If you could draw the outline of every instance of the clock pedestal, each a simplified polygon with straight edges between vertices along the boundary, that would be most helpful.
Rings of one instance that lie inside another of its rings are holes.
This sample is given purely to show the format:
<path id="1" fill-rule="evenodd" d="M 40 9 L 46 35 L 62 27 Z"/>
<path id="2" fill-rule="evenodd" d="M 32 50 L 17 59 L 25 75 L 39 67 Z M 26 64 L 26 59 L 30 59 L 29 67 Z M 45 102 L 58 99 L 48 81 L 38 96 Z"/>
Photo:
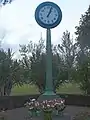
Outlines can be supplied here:
<path id="1" fill-rule="evenodd" d="M 43 94 L 39 96 L 38 100 L 40 101 L 41 99 L 41 101 L 44 100 L 49 100 L 57 98 L 61 98 L 57 95 L 55 94 L 57 93 L 54 93 L 53 81 L 52 76 L 52 54 L 51 39 L 51 30 L 49 29 L 47 29 L 46 36 L 47 40 L 46 38 L 46 79 L 45 90 Z"/>

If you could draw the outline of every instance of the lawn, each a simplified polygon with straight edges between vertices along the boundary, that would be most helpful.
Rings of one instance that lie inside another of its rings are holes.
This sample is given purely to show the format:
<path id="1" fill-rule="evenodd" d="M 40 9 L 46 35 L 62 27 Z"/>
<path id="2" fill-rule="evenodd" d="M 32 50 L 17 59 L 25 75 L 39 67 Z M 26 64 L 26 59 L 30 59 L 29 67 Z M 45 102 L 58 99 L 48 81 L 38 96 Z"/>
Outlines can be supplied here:
<path id="1" fill-rule="evenodd" d="M 38 88 L 34 85 L 25 85 L 27 84 L 23 85 L 22 87 L 15 86 L 12 90 L 11 95 L 20 95 L 33 94 L 38 94 L 39 93 Z M 65 84 L 61 86 L 60 87 L 57 91 L 57 93 L 63 93 L 76 94 L 82 94 L 81 90 L 80 90 L 78 85 L 74 84 L 73 84 L 67 83 L 69 84 Z"/>

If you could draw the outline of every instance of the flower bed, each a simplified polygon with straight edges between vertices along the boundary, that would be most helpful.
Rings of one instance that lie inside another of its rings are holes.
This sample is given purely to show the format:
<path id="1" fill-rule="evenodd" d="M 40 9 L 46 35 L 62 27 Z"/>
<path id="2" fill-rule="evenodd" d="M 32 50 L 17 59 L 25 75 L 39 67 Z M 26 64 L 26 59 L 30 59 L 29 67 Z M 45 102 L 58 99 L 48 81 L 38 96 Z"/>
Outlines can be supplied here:
<path id="1" fill-rule="evenodd" d="M 61 99 L 48 100 L 50 101 L 47 100 L 40 102 L 34 99 L 29 99 L 29 102 L 25 103 L 25 107 L 28 108 L 28 113 L 30 117 L 37 116 L 39 116 L 42 111 L 44 114 L 44 118 L 45 116 L 49 117 L 54 114 L 56 115 L 60 115 L 63 111 L 65 108 L 66 107 L 64 103 L 65 103 L 65 100 L 64 100 L 60 98 Z"/>

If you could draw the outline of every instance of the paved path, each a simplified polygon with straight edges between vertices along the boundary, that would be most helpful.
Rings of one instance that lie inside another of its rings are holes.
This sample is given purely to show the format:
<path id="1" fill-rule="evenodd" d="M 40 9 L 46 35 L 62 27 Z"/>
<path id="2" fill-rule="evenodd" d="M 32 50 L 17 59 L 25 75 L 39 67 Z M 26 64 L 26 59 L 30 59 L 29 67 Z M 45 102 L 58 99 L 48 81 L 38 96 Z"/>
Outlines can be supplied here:
<path id="1" fill-rule="evenodd" d="M 8 120 L 25 120 L 25 118 L 24 117 L 27 115 L 27 109 L 26 108 L 18 108 L 13 110 L 8 110 L 6 114 L 7 114 Z M 79 111 L 86 111 L 86 110 L 89 110 L 90 111 L 90 108 L 86 108 L 86 107 L 67 106 L 64 113 L 65 114 L 65 117 L 62 118 L 62 120 L 70 120 L 71 117 L 74 116 L 75 114 L 78 113 Z M 60 118 L 54 118 L 54 120 L 59 120 Z M 35 118 L 34 120 L 41 120 L 40 118 L 38 119 Z M 43 120 L 43 119 L 42 120 Z"/>

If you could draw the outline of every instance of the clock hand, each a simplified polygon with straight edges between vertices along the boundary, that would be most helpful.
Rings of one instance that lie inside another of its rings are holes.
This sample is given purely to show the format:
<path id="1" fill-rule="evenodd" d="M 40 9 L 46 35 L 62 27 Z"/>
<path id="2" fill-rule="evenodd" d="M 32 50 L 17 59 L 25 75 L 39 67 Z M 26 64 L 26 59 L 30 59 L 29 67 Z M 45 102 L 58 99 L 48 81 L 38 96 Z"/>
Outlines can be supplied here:
<path id="1" fill-rule="evenodd" d="M 48 18 L 49 16 L 52 11 L 52 7 L 51 7 L 49 12 L 47 16 Z"/>

